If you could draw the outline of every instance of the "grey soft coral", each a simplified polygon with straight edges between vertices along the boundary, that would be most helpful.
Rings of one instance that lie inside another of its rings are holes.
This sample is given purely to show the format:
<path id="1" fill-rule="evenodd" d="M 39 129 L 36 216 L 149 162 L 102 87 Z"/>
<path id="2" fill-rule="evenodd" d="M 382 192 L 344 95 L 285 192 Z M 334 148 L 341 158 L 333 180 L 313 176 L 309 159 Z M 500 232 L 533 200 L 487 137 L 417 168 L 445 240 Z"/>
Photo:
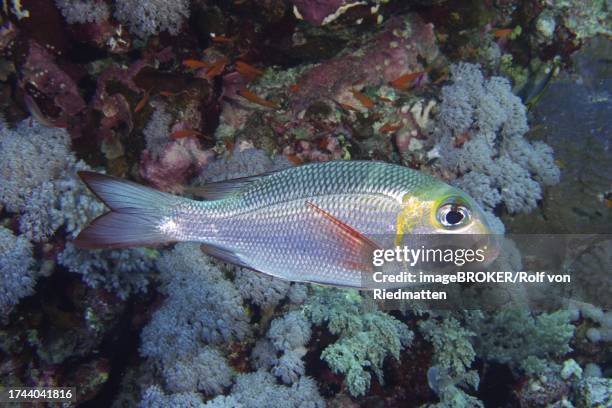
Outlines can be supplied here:
<path id="1" fill-rule="evenodd" d="M 190 4 L 189 0 L 148 0 L 144 1 L 124 0 L 117 0 L 115 4 L 115 17 L 120 21 L 128 24 L 131 32 L 142 38 L 157 34 L 162 31 L 167 31 L 173 35 L 177 35 L 180 31 L 183 24 L 189 16 L 189 8 Z"/>
<path id="2" fill-rule="evenodd" d="M 34 267 L 34 261 L 32 251 L 32 247 L 28 240 L 21 236 L 15 236 L 12 231 L 4 227 L 0 226 L 0 319 L 5 318 L 13 307 L 20 299 L 33 293 L 33 288 L 36 282 L 37 273 Z"/>
<path id="3" fill-rule="evenodd" d="M 443 88 L 440 110 L 433 132 L 437 139 L 437 148 L 442 166 L 460 175 L 455 184 L 480 201 L 484 208 L 490 210 L 503 203 L 510 213 L 528 212 L 537 206 L 537 202 L 542 196 L 542 186 L 556 184 L 560 177 L 560 169 L 554 164 L 552 148 L 542 142 L 529 142 L 523 136 L 528 130 L 526 110 L 520 99 L 512 93 L 510 84 L 507 79 L 500 77 L 485 79 L 478 65 L 459 62 L 451 67 L 452 84 Z"/>

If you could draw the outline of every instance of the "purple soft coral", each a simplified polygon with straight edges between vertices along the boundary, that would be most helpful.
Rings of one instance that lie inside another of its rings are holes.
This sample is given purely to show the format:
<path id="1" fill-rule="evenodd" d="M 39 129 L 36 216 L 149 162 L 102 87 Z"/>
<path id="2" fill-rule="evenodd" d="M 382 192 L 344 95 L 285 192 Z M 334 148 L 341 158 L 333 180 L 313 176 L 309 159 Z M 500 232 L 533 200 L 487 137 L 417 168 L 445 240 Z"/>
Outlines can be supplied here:
<path id="1" fill-rule="evenodd" d="M 340 55 L 312 68 L 304 73 L 298 80 L 299 87 L 292 96 L 290 102 L 291 108 L 295 111 L 300 111 L 304 109 L 316 100 L 327 99 L 339 100 L 346 93 L 363 84 L 378 86 L 396 79 L 404 74 L 424 70 L 421 61 L 431 62 L 438 54 L 432 24 L 426 24 L 420 19 L 414 16 L 408 19 L 396 18 L 389 21 L 383 31 L 361 48 L 349 54 Z"/>

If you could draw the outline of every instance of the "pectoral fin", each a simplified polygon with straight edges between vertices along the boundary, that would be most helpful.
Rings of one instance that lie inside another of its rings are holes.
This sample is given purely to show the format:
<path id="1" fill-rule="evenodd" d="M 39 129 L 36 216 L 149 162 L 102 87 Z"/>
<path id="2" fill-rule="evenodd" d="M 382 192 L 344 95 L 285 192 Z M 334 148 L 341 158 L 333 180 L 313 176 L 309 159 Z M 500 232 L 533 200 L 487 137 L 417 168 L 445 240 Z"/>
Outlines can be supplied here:
<path id="1" fill-rule="evenodd" d="M 373 251 L 381 248 L 379 244 L 369 238 L 353 227 L 332 215 L 332 214 L 311 202 L 307 201 L 306 204 L 320 220 L 321 226 L 324 230 L 324 235 L 330 240 L 327 244 L 332 246 L 342 265 L 349 269 L 365 272 L 373 272 L 372 255 Z"/>

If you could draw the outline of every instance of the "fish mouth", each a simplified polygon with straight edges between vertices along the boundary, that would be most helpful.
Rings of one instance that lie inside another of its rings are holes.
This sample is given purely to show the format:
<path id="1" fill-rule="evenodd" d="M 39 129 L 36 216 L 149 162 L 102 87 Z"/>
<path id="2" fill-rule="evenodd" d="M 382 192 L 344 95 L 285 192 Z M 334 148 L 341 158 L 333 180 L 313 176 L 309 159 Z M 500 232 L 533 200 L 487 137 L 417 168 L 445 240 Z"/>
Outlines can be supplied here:
<path id="1" fill-rule="evenodd" d="M 500 254 L 503 236 L 503 234 L 495 234 L 484 220 L 482 221 L 478 220 L 475 224 L 474 228 L 475 232 L 474 234 L 476 242 L 474 246 L 484 251 L 484 255 L 485 259 L 482 264 L 484 266 L 488 266 L 494 262 Z"/>
<path id="2" fill-rule="evenodd" d="M 479 239 L 480 238 L 476 244 L 476 247 L 483 251 L 484 259 L 481 266 L 489 266 L 496 260 L 499 255 L 501 250 L 502 235 L 489 233 L 484 235 L 479 235 Z"/>

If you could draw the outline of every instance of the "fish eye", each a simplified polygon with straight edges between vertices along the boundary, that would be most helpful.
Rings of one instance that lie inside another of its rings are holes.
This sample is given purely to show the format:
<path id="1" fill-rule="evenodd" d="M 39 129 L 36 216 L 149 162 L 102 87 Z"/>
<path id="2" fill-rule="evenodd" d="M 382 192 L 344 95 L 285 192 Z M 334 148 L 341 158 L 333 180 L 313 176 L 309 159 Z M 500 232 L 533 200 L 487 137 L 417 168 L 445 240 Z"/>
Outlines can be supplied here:
<path id="1" fill-rule="evenodd" d="M 469 221 L 470 217 L 470 210 L 466 207 L 459 204 L 448 203 L 441 206 L 438 210 L 437 218 L 441 225 L 447 228 L 452 228 L 460 226 L 465 224 Z"/>

